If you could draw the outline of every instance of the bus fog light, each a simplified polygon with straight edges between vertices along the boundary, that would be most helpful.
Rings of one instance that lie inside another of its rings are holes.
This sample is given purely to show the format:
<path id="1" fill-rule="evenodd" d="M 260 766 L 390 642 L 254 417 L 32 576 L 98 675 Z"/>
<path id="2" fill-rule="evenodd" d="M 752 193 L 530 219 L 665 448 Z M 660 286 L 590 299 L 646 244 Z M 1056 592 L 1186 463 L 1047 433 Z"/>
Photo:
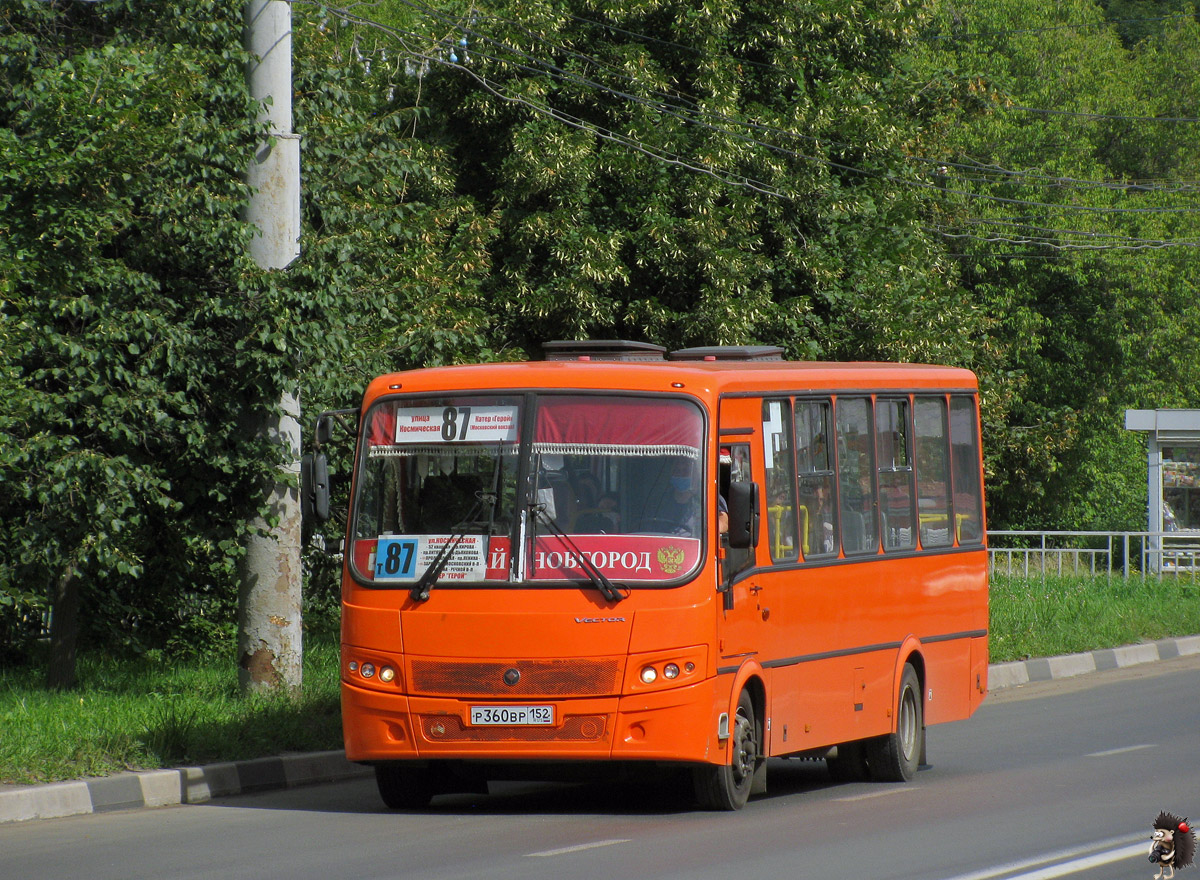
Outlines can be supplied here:
<path id="1" fill-rule="evenodd" d="M 375 672 L 375 668 L 373 664 L 369 663 L 363 663 L 361 666 L 361 675 L 365 678 L 370 678 L 374 676 Z"/>
<path id="2" fill-rule="evenodd" d="M 350 672 L 354 672 L 358 671 L 359 665 L 357 661 L 350 661 L 348 664 L 348 668 Z"/>
<path id="3" fill-rule="evenodd" d="M 666 679 L 674 679 L 678 677 L 680 671 L 678 666 L 673 663 L 669 663 L 664 667 L 663 674 Z"/>
<path id="4" fill-rule="evenodd" d="M 394 680 L 395 676 L 395 671 L 392 667 L 385 666 L 380 669 L 379 674 L 379 679 L 384 682 L 390 682 Z"/>
<path id="5" fill-rule="evenodd" d="M 651 666 L 645 666 L 641 671 L 640 675 L 642 683 L 651 684 L 656 680 L 658 676 L 657 671 Z"/>
<path id="6" fill-rule="evenodd" d="M 689 662 L 685 664 L 684 669 L 685 673 L 689 674 L 694 672 L 695 668 L 695 663 Z"/>

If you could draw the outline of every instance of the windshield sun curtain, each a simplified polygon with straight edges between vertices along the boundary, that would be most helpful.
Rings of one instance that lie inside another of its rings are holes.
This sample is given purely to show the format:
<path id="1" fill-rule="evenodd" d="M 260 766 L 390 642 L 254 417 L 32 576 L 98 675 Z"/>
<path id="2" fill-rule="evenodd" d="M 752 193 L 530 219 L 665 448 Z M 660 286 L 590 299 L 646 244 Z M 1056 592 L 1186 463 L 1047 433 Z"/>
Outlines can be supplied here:
<path id="1" fill-rule="evenodd" d="M 509 394 L 384 399 L 369 411 L 365 453 L 354 503 L 353 563 L 358 576 L 379 586 L 404 587 L 457 583 L 603 580 L 644 585 L 683 578 L 699 564 L 704 522 L 702 449 L 704 422 L 699 406 L 681 398 L 599 395 Z"/>

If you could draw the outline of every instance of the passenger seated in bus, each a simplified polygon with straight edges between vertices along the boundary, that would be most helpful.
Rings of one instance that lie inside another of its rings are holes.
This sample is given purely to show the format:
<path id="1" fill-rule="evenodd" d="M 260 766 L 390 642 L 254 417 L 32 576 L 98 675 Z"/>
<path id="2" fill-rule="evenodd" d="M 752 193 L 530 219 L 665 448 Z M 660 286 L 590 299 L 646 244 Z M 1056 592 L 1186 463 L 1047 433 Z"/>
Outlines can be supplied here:
<path id="1" fill-rule="evenodd" d="M 614 532 L 619 530 L 621 516 L 619 510 L 619 498 L 615 492 L 606 492 L 600 495 L 598 502 L 598 509 L 605 519 L 612 523 L 612 528 L 609 530 Z"/>
<path id="2" fill-rule="evenodd" d="M 577 512 L 572 522 L 572 532 L 584 534 L 612 534 L 620 532 L 619 497 L 611 491 L 600 495 L 594 507 Z"/>
<path id="3" fill-rule="evenodd" d="M 586 510 L 593 510 L 597 508 L 600 494 L 598 481 L 593 474 L 586 472 L 571 477 L 571 484 L 574 494 L 573 504 L 575 508 L 581 511 Z"/>
<path id="4" fill-rule="evenodd" d="M 800 482 L 800 507 L 806 511 L 807 532 L 802 539 L 802 548 L 806 556 L 828 554 L 835 552 L 835 545 L 832 504 L 830 499 L 827 478 L 818 476 L 802 478 Z"/>

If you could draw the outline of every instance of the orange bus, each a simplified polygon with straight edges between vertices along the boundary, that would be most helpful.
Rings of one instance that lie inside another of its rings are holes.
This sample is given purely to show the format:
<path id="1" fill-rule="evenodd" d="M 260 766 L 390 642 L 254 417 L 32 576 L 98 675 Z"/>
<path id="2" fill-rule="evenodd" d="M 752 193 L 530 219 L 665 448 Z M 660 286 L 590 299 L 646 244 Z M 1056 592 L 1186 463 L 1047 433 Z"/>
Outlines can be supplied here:
<path id="1" fill-rule="evenodd" d="M 838 779 L 909 780 L 924 759 L 925 725 L 966 718 L 980 705 L 987 688 L 987 574 L 977 382 L 969 370 L 925 365 L 784 362 L 774 346 L 712 347 L 672 351 L 640 342 L 547 342 L 544 361 L 431 368 L 385 375 L 369 383 L 359 411 L 342 592 L 341 688 L 347 758 L 374 766 L 381 798 L 390 807 L 420 807 L 441 792 L 486 791 L 486 780 L 669 764 L 690 770 L 701 806 L 735 810 L 765 787 L 767 757 L 823 758 Z M 310 507 L 329 508 L 323 455 L 304 469 Z M 316 436 L 328 440 L 330 414 L 322 414 Z"/>

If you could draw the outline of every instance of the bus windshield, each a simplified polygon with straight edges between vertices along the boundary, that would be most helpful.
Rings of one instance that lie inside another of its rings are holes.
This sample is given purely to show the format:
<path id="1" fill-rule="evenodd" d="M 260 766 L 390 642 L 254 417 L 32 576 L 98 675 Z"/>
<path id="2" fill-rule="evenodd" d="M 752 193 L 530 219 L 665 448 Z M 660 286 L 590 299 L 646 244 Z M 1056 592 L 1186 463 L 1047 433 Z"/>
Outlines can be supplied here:
<path id="1" fill-rule="evenodd" d="M 407 587 L 422 580 L 449 583 L 577 581 L 591 578 L 590 566 L 615 581 L 644 585 L 682 581 L 699 566 L 705 521 L 703 447 L 704 419 L 699 405 L 679 398 L 547 393 L 515 395 L 448 395 L 436 398 L 388 398 L 375 405 L 366 416 L 365 453 L 354 502 L 353 563 L 358 576 L 378 586 Z"/>

